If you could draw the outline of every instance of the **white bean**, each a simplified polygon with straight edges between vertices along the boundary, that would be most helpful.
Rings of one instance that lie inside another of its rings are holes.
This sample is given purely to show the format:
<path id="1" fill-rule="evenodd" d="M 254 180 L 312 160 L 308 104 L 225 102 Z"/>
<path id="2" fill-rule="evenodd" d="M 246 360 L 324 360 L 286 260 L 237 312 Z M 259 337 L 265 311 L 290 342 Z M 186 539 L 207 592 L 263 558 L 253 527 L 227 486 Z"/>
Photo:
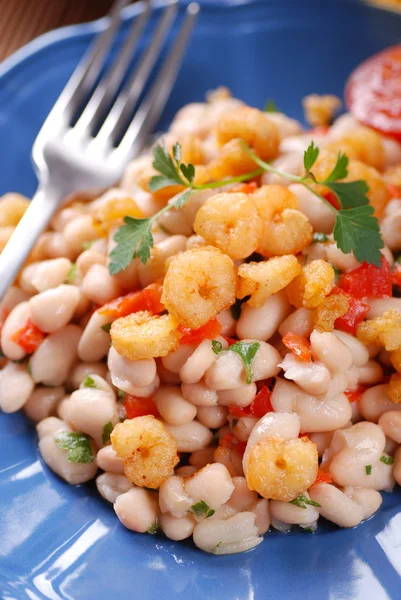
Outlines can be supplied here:
<path id="1" fill-rule="evenodd" d="M 182 344 L 175 351 L 171 352 L 166 356 L 162 358 L 162 362 L 165 368 L 174 373 L 179 373 L 180 370 L 185 363 L 192 354 L 196 348 L 196 344 Z"/>
<path id="2" fill-rule="evenodd" d="M 34 382 L 27 370 L 25 365 L 9 362 L 0 372 L 0 408 L 7 413 L 17 412 L 28 400 L 34 389 Z"/>
<path id="3" fill-rule="evenodd" d="M 353 364 L 358 367 L 362 367 L 368 362 L 369 358 L 369 354 L 367 349 L 365 345 L 361 343 L 358 339 L 351 335 L 342 331 L 334 330 L 333 334 L 346 345 L 351 352 L 353 359 Z"/>
<path id="4" fill-rule="evenodd" d="M 239 387 L 245 382 L 244 371 L 244 363 L 241 357 L 235 352 L 228 350 L 222 352 L 218 355 L 213 363 L 206 372 L 205 377 L 205 382 L 207 387 L 213 390 L 219 391 L 224 390 L 233 390 Z"/>
<path id="5" fill-rule="evenodd" d="M 167 423 L 178 426 L 190 423 L 196 417 L 197 411 L 196 406 L 185 399 L 182 394 L 179 386 L 161 386 L 153 396 L 153 399 L 160 414 Z"/>
<path id="6" fill-rule="evenodd" d="M 113 384 L 117 387 L 128 393 L 134 393 L 129 390 L 132 388 L 147 386 L 153 382 L 156 376 L 156 361 L 153 359 L 136 360 L 136 361 L 129 360 L 118 354 L 114 348 L 111 346 L 108 355 L 108 367 L 110 371 Z"/>
<path id="7" fill-rule="evenodd" d="M 49 289 L 34 296 L 30 299 L 29 303 L 31 314 L 31 320 L 38 328 L 47 333 L 52 333 L 62 328 L 71 320 L 80 299 L 80 293 L 77 287 L 72 285 L 59 285 L 58 287 Z"/>
<path id="8" fill-rule="evenodd" d="M 189 458 L 189 464 L 198 468 L 196 469 L 201 469 L 207 465 L 214 462 L 214 456 L 215 446 L 209 446 L 203 449 L 192 452 Z"/>
<path id="9" fill-rule="evenodd" d="M 219 406 L 198 406 L 197 411 L 197 419 L 204 425 L 212 429 L 216 429 L 222 427 L 227 421 L 228 412 L 227 408 Z"/>
<path id="10" fill-rule="evenodd" d="M 258 421 L 257 417 L 245 416 L 236 419 L 230 416 L 229 418 L 230 424 L 236 438 L 240 441 L 247 441 L 249 438 L 254 427 Z M 233 427 L 233 420 L 237 421 Z"/>
<path id="11" fill-rule="evenodd" d="M 160 380 L 157 374 L 153 381 L 149 385 L 140 387 L 133 387 L 135 386 L 130 387 L 130 393 L 135 396 L 142 397 L 148 397 L 153 395 L 159 387 L 160 383 Z"/>
<path id="12" fill-rule="evenodd" d="M 218 554 L 232 554 L 242 552 L 253 548 L 263 541 L 263 538 L 258 536 L 257 529 L 255 523 L 256 515 L 251 512 L 243 512 L 237 514 L 226 520 L 212 519 L 213 520 L 205 519 L 195 527 L 193 534 L 194 543 L 201 549 L 207 552 Z"/>
<path id="13" fill-rule="evenodd" d="M 281 360 L 281 356 L 275 347 L 265 342 L 259 341 L 259 347 L 251 363 L 252 377 L 252 381 L 258 381 L 276 376 L 280 369 L 278 365 Z M 247 342 L 253 342 L 256 340 L 241 340 Z"/>
<path id="14" fill-rule="evenodd" d="M 179 452 L 192 452 L 203 448 L 209 445 L 213 437 L 212 432 L 206 427 L 194 419 L 192 422 L 182 425 L 171 425 L 167 423 L 165 425 L 166 429 L 171 433 L 176 440 L 177 444 L 177 448 Z"/>
<path id="15" fill-rule="evenodd" d="M 324 453 L 330 446 L 334 432 L 330 431 L 331 432 L 312 432 L 309 436 L 311 441 L 316 444 L 319 456 L 322 457 Z"/>
<path id="16" fill-rule="evenodd" d="M 82 211 L 75 207 L 69 206 L 57 212 L 51 221 L 51 228 L 59 232 L 63 231 L 66 225 L 77 217 L 81 216 Z"/>
<path id="17" fill-rule="evenodd" d="M 78 362 L 73 368 L 68 377 L 67 382 L 67 387 L 72 390 L 78 389 L 87 376 L 91 374 L 96 374 L 105 379 L 107 372 L 107 367 L 104 363 L 98 362 Z"/>
<path id="18" fill-rule="evenodd" d="M 97 453 L 96 457 L 99 468 L 106 472 L 120 474 L 124 473 L 124 464 L 123 459 L 120 458 L 110 444 L 100 449 Z"/>
<path id="19" fill-rule="evenodd" d="M 300 420 L 297 414 L 288 412 L 279 412 L 277 413 L 268 413 L 261 418 L 254 427 L 248 441 L 243 458 L 243 465 L 245 472 L 247 467 L 249 454 L 254 446 L 264 439 L 274 437 L 289 440 L 297 438 L 300 432 Z"/>
<path id="20" fill-rule="evenodd" d="M 75 258 L 83 251 L 83 245 L 87 242 L 94 240 L 98 237 L 98 233 L 93 224 L 93 220 L 91 215 L 82 215 L 75 218 L 65 225 L 62 235 L 62 237 L 67 247 L 69 254 Z"/>
<path id="21" fill-rule="evenodd" d="M 254 504 L 258 499 L 258 493 L 249 489 L 246 482 L 246 478 L 242 476 L 237 476 L 232 478 L 234 489 L 228 501 L 229 504 L 234 508 L 236 512 L 240 512 L 248 509 L 250 505 Z"/>
<path id="22" fill-rule="evenodd" d="M 159 376 L 160 380 L 162 384 L 173 385 L 177 385 L 181 384 L 181 380 L 178 374 L 172 372 L 165 368 L 161 360 L 162 359 L 156 359 L 157 368 L 157 372 Z"/>
<path id="23" fill-rule="evenodd" d="M 79 253 L 71 248 L 66 242 L 63 233 L 57 232 L 48 232 L 43 235 L 41 244 L 42 246 L 43 258 L 67 258 L 73 261 Z"/>
<path id="24" fill-rule="evenodd" d="M 357 268 L 360 264 L 352 252 L 346 254 L 341 251 L 338 247 L 336 243 L 325 244 L 326 252 L 326 260 L 334 267 L 340 270 L 340 271 L 347 272 Z"/>
<path id="25" fill-rule="evenodd" d="M 230 309 L 225 309 L 220 312 L 216 317 L 220 324 L 222 325 L 221 334 L 230 337 L 234 336 L 236 331 L 236 326 L 237 322 L 232 315 Z"/>
<path id="26" fill-rule="evenodd" d="M 278 169 L 297 176 L 299 174 L 303 164 L 303 154 L 298 150 L 290 151 L 280 156 L 272 163 L 274 167 Z M 281 176 L 274 173 L 264 172 L 261 177 L 261 181 L 263 185 L 267 184 L 282 185 L 287 187 L 291 184 L 289 180 Z"/>
<path id="27" fill-rule="evenodd" d="M 364 385 L 372 385 L 377 384 L 381 382 L 384 376 L 383 370 L 380 364 L 373 360 L 368 360 L 370 361 L 358 369 L 358 383 Z"/>
<path id="28" fill-rule="evenodd" d="M 36 267 L 31 280 L 32 285 L 37 292 L 42 292 L 52 288 L 55 288 L 64 283 L 71 268 L 71 262 L 68 258 L 60 257 L 61 258 L 52 259 L 36 263 Z"/>
<path id="29" fill-rule="evenodd" d="M 315 359 L 322 361 L 331 372 L 336 373 L 349 369 L 353 362 L 353 356 L 348 346 L 332 333 L 326 332 L 320 332 L 315 329 L 310 336 L 310 341 Z"/>
<path id="30" fill-rule="evenodd" d="M 401 250 L 401 209 L 392 214 L 383 218 L 380 224 L 380 228 L 382 236 L 384 242 L 391 250 L 395 252 Z"/>
<path id="31" fill-rule="evenodd" d="M 290 304 L 285 293 L 282 291 L 267 298 L 263 306 L 259 308 L 250 307 L 247 303 L 242 305 L 240 318 L 237 323 L 236 331 L 239 338 L 242 339 L 247 338 L 265 341 L 269 340 L 277 330 L 282 321 L 286 318 L 290 311 Z"/>
<path id="32" fill-rule="evenodd" d="M 152 251 L 150 259 L 144 264 L 141 261 L 138 266 L 138 273 L 140 285 L 141 287 L 145 287 L 163 277 L 165 270 L 165 263 L 168 258 L 177 254 L 185 250 L 187 237 L 184 235 L 172 235 L 155 244 Z"/>
<path id="33" fill-rule="evenodd" d="M 386 311 L 390 310 L 394 310 L 401 313 L 401 298 L 392 297 L 390 298 L 369 298 L 369 303 L 370 309 L 367 315 L 367 319 L 373 319 L 382 315 Z"/>
<path id="34" fill-rule="evenodd" d="M 388 411 L 382 415 L 379 419 L 378 424 L 383 430 L 386 436 L 390 437 L 391 439 L 395 441 L 399 444 L 401 444 L 401 412 L 397 411 Z"/>
<path id="35" fill-rule="evenodd" d="M 309 337 L 313 329 L 313 316 L 312 311 L 305 308 L 299 308 L 289 315 L 280 325 L 278 329 L 279 334 L 283 337 L 287 333 L 292 332 L 307 338 Z"/>
<path id="36" fill-rule="evenodd" d="M 186 492 L 184 486 L 184 480 L 180 476 L 172 475 L 160 486 L 159 493 L 159 506 L 162 513 L 169 513 L 176 518 L 180 518 L 186 515 L 193 503 L 193 501 Z"/>
<path id="37" fill-rule="evenodd" d="M 114 426 L 119 421 L 116 402 L 114 397 L 111 393 L 93 388 L 83 388 L 73 392 L 69 401 L 69 410 L 68 417 L 74 428 L 91 436 L 95 440 L 97 447 L 104 446 L 103 437 L 104 426 L 110 423 Z"/>
<path id="38" fill-rule="evenodd" d="M 348 496 L 355 502 L 360 505 L 363 511 L 363 519 L 370 518 L 380 507 L 382 503 L 382 496 L 378 491 L 371 489 L 357 488 L 348 486 L 343 489 L 344 494 Z"/>
<path id="39" fill-rule="evenodd" d="M 310 222 L 314 230 L 322 232 L 327 234 L 332 232 L 334 226 L 335 218 L 333 211 L 329 209 L 326 205 L 309 190 L 304 186 L 300 184 L 293 184 L 289 186 L 289 190 L 295 194 L 298 200 L 298 210 L 305 214 Z"/>
<path id="40" fill-rule="evenodd" d="M 213 463 L 215 464 L 209 464 L 201 469 L 191 477 L 184 482 L 185 491 L 195 504 L 203 500 L 211 509 L 216 510 L 228 501 L 234 489 L 231 477 L 225 466 L 221 464 Z"/>
<path id="41" fill-rule="evenodd" d="M 218 401 L 219 405 L 226 406 L 234 406 L 245 407 L 250 405 L 256 396 L 257 392 L 257 387 L 255 383 L 248 384 L 244 384 L 240 385 L 235 389 L 225 390 L 218 392 Z"/>
<path id="42" fill-rule="evenodd" d="M 65 391 L 63 387 L 53 387 L 49 388 L 45 387 L 37 387 L 29 397 L 24 406 L 24 412 L 28 418 L 35 422 L 41 421 L 55 412 L 57 404 L 65 394 Z"/>
<path id="43" fill-rule="evenodd" d="M 91 381 L 87 382 L 85 380 L 80 384 L 79 389 L 95 388 L 104 392 L 111 394 L 115 401 L 116 398 L 113 387 L 108 382 L 106 379 L 95 373 L 89 373 L 88 376 Z M 88 385 L 89 382 L 89 387 Z"/>
<path id="44" fill-rule="evenodd" d="M 388 384 L 380 384 L 366 390 L 362 395 L 358 402 L 362 416 L 367 420 L 377 423 L 381 416 L 388 411 L 396 411 L 401 410 L 401 403 L 395 403 L 388 397 L 387 392 Z"/>
<path id="45" fill-rule="evenodd" d="M 189 384 L 183 383 L 181 387 L 181 390 L 184 398 L 196 406 L 201 407 L 208 408 L 212 408 L 216 407 L 218 400 L 218 395 L 216 391 L 211 389 L 207 387 L 203 381 L 198 382 L 200 383 Z"/>
<path id="46" fill-rule="evenodd" d="M 79 273 L 83 278 L 94 264 L 98 264 L 104 266 L 106 265 L 106 257 L 102 254 L 90 248 L 91 249 L 86 250 L 79 255 L 76 262 L 76 266 Z"/>
<path id="47" fill-rule="evenodd" d="M 101 360 L 108 353 L 110 345 L 110 335 L 100 327 L 107 325 L 110 321 L 110 318 L 104 315 L 100 315 L 98 311 L 95 311 L 90 318 L 82 334 L 78 347 L 78 355 L 80 359 L 85 362 L 95 362 Z"/>
<path id="48" fill-rule="evenodd" d="M 30 309 L 29 302 L 22 302 L 12 309 L 12 310 L 8 316 L 2 328 L 1 335 L 1 348 L 4 355 L 10 360 L 21 360 L 26 354 L 25 350 L 10 339 L 12 335 L 25 326 L 30 316 Z"/>
<path id="49" fill-rule="evenodd" d="M 262 498 L 259 499 L 249 507 L 249 510 L 253 512 L 256 516 L 255 521 L 255 527 L 256 525 L 258 535 L 263 535 L 268 532 L 271 522 L 271 518 L 269 502 L 267 499 Z"/>
<path id="50" fill-rule="evenodd" d="M 214 461 L 225 466 L 229 472 L 231 476 L 243 476 L 244 474 L 242 463 L 242 459 L 239 453 L 230 448 L 221 446 L 220 445 L 215 449 L 214 456 Z"/>
<path id="51" fill-rule="evenodd" d="M 121 295 L 123 289 L 118 282 L 109 272 L 106 266 L 99 264 L 93 264 L 89 269 L 84 277 L 82 284 L 82 290 L 85 296 L 95 303 L 101 305 L 106 303 Z"/>
<path id="52" fill-rule="evenodd" d="M 77 351 L 79 340 L 81 336 L 81 329 L 75 325 L 67 325 L 66 327 L 48 335 L 32 356 L 30 360 L 30 365 L 33 379 L 37 383 L 56 386 L 62 385 L 66 380 L 70 370 L 77 357 Z"/>
<path id="53" fill-rule="evenodd" d="M 66 423 L 62 420 L 56 417 L 51 416 L 46 418 L 41 421 L 36 425 L 36 429 L 38 436 L 39 440 L 45 436 L 52 435 L 58 431 L 68 431 L 68 427 Z"/>
<path id="54" fill-rule="evenodd" d="M 30 299 L 30 294 L 24 290 L 16 286 L 11 286 L 7 291 L 3 299 L 0 303 L 0 311 L 5 309 L 6 314 L 10 312 L 19 304 L 26 301 Z"/>
<path id="55" fill-rule="evenodd" d="M 289 503 L 276 500 L 270 500 L 270 511 L 272 517 L 280 521 L 294 525 L 308 524 L 316 521 L 319 517 L 319 512 L 316 507 L 304 503 L 305 508 Z M 303 495 L 310 500 L 309 495 L 306 491 Z"/>
<path id="56" fill-rule="evenodd" d="M 139 487 L 134 487 L 127 492 L 118 496 L 114 504 L 114 509 L 119 520 L 125 527 L 136 532 L 145 533 L 157 523 L 158 514 L 156 497 L 153 494 Z"/>
<path id="57" fill-rule="evenodd" d="M 326 483 L 319 483 L 312 486 L 309 490 L 309 494 L 312 500 L 320 504 L 319 513 L 325 518 L 341 527 L 353 527 L 360 524 L 364 516 L 364 512 L 362 507 L 334 486 Z"/>
<path id="58" fill-rule="evenodd" d="M 211 341 L 209 339 L 205 339 L 198 346 L 180 369 L 179 374 L 181 381 L 188 384 L 198 383 L 215 361 L 217 356 L 213 349 Z"/>
<path id="59" fill-rule="evenodd" d="M 96 487 L 101 496 L 109 502 L 114 504 L 119 496 L 127 492 L 134 486 L 125 476 L 126 475 L 105 472 L 96 478 Z"/>
<path id="60" fill-rule="evenodd" d="M 67 450 L 57 447 L 56 442 L 57 434 L 63 431 L 69 431 L 67 427 L 63 424 L 59 430 L 44 436 L 39 440 L 39 450 L 44 461 L 48 466 L 52 470 L 58 475 L 72 485 L 74 485 L 88 481 L 96 475 L 97 469 L 97 465 L 95 460 L 87 463 L 72 462 L 67 459 L 68 454 Z"/>
<path id="61" fill-rule="evenodd" d="M 160 516 L 160 526 L 165 535 L 170 539 L 177 541 L 183 540 L 191 536 L 196 525 L 196 522 L 193 516 L 188 514 L 180 518 L 176 518 L 166 512 Z"/>
<path id="62" fill-rule="evenodd" d="M 318 361 L 314 362 L 306 362 L 300 359 L 291 353 L 288 353 L 279 365 L 284 371 L 284 377 L 295 382 L 305 391 L 311 394 L 318 395 L 326 393 L 331 380 L 329 371 L 323 363 Z"/>

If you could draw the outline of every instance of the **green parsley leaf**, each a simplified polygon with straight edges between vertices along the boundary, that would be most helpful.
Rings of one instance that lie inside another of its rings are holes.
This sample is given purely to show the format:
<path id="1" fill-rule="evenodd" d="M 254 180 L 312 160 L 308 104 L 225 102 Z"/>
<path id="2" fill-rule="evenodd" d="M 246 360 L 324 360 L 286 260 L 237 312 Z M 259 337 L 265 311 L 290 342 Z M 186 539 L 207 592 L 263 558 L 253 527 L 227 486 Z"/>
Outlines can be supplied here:
<path id="1" fill-rule="evenodd" d="M 312 239 L 312 243 L 324 243 L 330 240 L 329 239 L 324 233 L 320 232 L 315 232 L 313 235 Z"/>
<path id="2" fill-rule="evenodd" d="M 96 240 L 89 240 L 91 241 L 86 241 L 82 244 L 82 248 L 84 251 L 90 249 Z"/>
<path id="3" fill-rule="evenodd" d="M 117 394 L 118 400 L 123 400 L 125 397 L 126 392 L 120 389 L 118 389 Z"/>
<path id="4" fill-rule="evenodd" d="M 241 341 L 229 346 L 228 350 L 236 352 L 241 357 L 243 361 L 245 366 L 246 378 L 246 383 L 252 383 L 252 374 L 251 365 L 254 358 L 260 346 L 260 342 L 247 342 Z"/>
<path id="5" fill-rule="evenodd" d="M 180 168 L 180 169 L 182 173 L 189 183 L 191 185 L 193 184 L 195 173 L 195 169 L 193 165 L 191 164 L 186 165 L 181 163 Z"/>
<path id="6" fill-rule="evenodd" d="M 264 108 L 264 112 L 268 112 L 273 113 L 280 112 L 274 100 L 272 99 L 268 99 L 265 104 Z"/>
<path id="7" fill-rule="evenodd" d="M 83 383 L 83 386 L 86 388 L 95 388 L 97 387 L 93 378 L 88 375 L 85 379 Z"/>
<path id="8" fill-rule="evenodd" d="M 383 455 L 380 459 L 380 461 L 387 465 L 392 465 L 394 462 L 394 458 L 392 457 Z"/>
<path id="9" fill-rule="evenodd" d="M 337 162 L 332 171 L 326 179 L 325 181 L 336 181 L 340 179 L 344 179 L 348 174 L 348 158 L 345 154 L 340 152 L 337 158 Z"/>
<path id="10" fill-rule="evenodd" d="M 339 269 L 335 267 L 330 263 L 334 271 L 335 275 L 335 280 L 337 281 L 342 275 L 342 271 Z"/>
<path id="11" fill-rule="evenodd" d="M 188 201 L 192 191 L 191 189 L 188 189 L 177 196 L 173 202 L 172 201 L 171 207 L 178 209 L 182 208 L 187 201 Z"/>
<path id="12" fill-rule="evenodd" d="M 62 431 L 56 434 L 54 440 L 57 447 L 68 451 L 67 458 L 68 461 L 76 463 L 91 463 L 94 459 L 92 452 L 91 444 L 89 436 L 75 432 Z"/>
<path id="13" fill-rule="evenodd" d="M 222 343 L 216 340 L 212 340 L 212 343 L 211 341 L 213 352 L 216 354 L 218 354 L 223 350 Z"/>
<path id="14" fill-rule="evenodd" d="M 301 530 L 302 531 L 308 533 L 313 533 L 311 534 L 315 533 L 316 529 L 315 529 L 311 527 L 304 527 L 300 526 Z"/>
<path id="15" fill-rule="evenodd" d="M 191 510 L 197 517 L 201 517 L 203 516 L 206 518 L 211 517 L 215 512 L 215 510 L 211 509 L 207 503 L 203 500 L 202 500 L 191 506 Z"/>
<path id="16" fill-rule="evenodd" d="M 315 502 L 312 500 L 308 499 L 305 495 L 302 494 L 290 502 L 288 502 L 299 507 L 305 509 L 307 508 L 306 505 L 309 505 L 317 507 L 321 507 L 320 503 Z"/>
<path id="17" fill-rule="evenodd" d="M 220 543 L 219 541 L 215 548 L 215 550 L 219 549 L 223 544 L 221 540 Z"/>
<path id="18" fill-rule="evenodd" d="M 183 185 L 184 183 L 180 175 L 176 164 L 171 157 L 165 145 L 164 140 L 162 142 L 156 145 L 153 151 L 153 167 L 161 174 L 152 177 L 149 183 L 149 187 L 150 191 L 154 192 L 165 187 L 173 185 Z M 179 144 L 176 144 L 173 149 L 173 153 L 175 160 L 179 163 L 181 156 L 181 148 Z"/>
<path id="19" fill-rule="evenodd" d="M 369 190 L 369 189 L 365 181 L 359 180 L 361 181 L 343 182 L 335 182 L 325 181 L 324 185 L 333 191 L 340 201 L 342 208 L 346 209 L 355 208 L 369 204 L 369 200 L 366 194 Z"/>
<path id="20" fill-rule="evenodd" d="M 314 141 L 312 140 L 308 148 L 305 150 L 304 155 L 304 167 L 305 169 L 308 173 L 315 163 L 318 157 L 319 153 L 319 148 L 314 145 Z"/>
<path id="21" fill-rule="evenodd" d="M 147 533 L 152 534 L 150 535 L 155 535 L 158 531 L 158 525 L 156 521 L 147 531 Z"/>
<path id="22" fill-rule="evenodd" d="M 108 323 L 103 325 L 102 324 L 101 329 L 107 333 L 110 333 L 110 328 L 111 330 L 112 323 Z"/>
<path id="23" fill-rule="evenodd" d="M 365 468 L 366 475 L 370 475 L 372 471 L 372 465 L 366 465 Z"/>
<path id="24" fill-rule="evenodd" d="M 102 434 L 102 438 L 103 444 L 105 444 L 109 441 L 111 433 L 113 429 L 113 426 L 111 422 L 106 423 L 104 426 Z"/>
<path id="25" fill-rule="evenodd" d="M 178 141 L 177 143 L 173 145 L 173 156 L 176 164 L 180 164 L 181 161 L 182 151 L 181 145 Z"/>
<path id="26" fill-rule="evenodd" d="M 152 226 L 152 218 L 138 219 L 127 216 L 124 219 L 124 223 L 115 234 L 114 239 L 117 244 L 110 254 L 111 261 L 109 267 L 109 271 L 111 275 L 117 274 L 128 266 L 134 257 L 138 256 L 144 264 L 150 256 L 150 249 L 153 245 Z"/>
<path id="27" fill-rule="evenodd" d="M 77 274 L 77 267 L 76 263 L 72 263 L 72 264 L 68 272 L 66 277 L 66 281 L 67 283 L 71 283 L 74 281 Z"/>
<path id="28" fill-rule="evenodd" d="M 380 250 L 384 245 L 380 232 L 378 221 L 373 215 L 374 211 L 373 207 L 369 205 L 345 210 L 341 210 L 336 213 L 336 220 L 333 233 L 338 247 L 346 254 L 353 251 L 357 260 L 361 262 L 365 261 L 380 267 L 382 254 L 381 256 Z"/>

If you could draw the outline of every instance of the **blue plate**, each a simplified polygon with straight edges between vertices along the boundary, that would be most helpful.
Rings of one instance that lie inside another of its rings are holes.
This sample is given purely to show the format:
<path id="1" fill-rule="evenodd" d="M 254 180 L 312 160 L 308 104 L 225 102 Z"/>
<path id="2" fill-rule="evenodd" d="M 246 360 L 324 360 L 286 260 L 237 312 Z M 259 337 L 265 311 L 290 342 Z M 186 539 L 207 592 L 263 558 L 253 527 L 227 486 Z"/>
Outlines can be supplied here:
<path id="1" fill-rule="evenodd" d="M 385 495 L 383 507 L 376 516 L 353 531 L 324 526 L 317 534 L 268 534 L 264 543 L 249 553 L 219 558 L 201 553 L 189 543 L 174 543 L 161 537 L 135 534 L 121 527 L 111 507 L 98 496 L 93 485 L 68 486 L 45 467 L 40 459 L 34 429 L 21 414 L 0 416 L 1 451 L 0 456 L 0 595 L 3 600 L 43 599 L 96 600 L 122 599 L 207 600 L 267 600 L 271 599 L 356 600 L 401 599 L 401 532 L 400 491 Z M 160 126 L 165 127 L 178 108 L 187 102 L 201 100 L 208 89 L 223 84 L 248 103 L 262 107 L 266 98 L 273 98 L 284 111 L 301 118 L 300 99 L 311 91 L 341 94 L 346 76 L 361 60 L 387 46 L 401 42 L 401 15 L 370 7 L 355 0 L 231 0 L 227 2 L 205 2 L 186 59 Z M 66 28 L 46 35 L 21 50 L 0 67 L 0 194 L 13 189 L 31 196 L 36 184 L 30 161 L 30 149 L 36 133 L 65 82 L 103 22 Z M 125 31 L 137 9 L 132 7 L 126 11 Z"/>

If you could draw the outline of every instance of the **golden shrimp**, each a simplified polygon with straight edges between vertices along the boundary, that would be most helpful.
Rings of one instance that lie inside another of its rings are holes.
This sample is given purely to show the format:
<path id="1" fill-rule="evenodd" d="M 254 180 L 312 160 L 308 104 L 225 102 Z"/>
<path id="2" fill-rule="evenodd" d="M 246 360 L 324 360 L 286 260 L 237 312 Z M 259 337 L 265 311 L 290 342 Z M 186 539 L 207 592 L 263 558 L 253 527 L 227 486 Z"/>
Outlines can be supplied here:
<path id="1" fill-rule="evenodd" d="M 149 311 L 140 311 L 124 317 L 119 318 L 113 322 L 110 332 L 112 344 L 116 351 L 122 356 L 131 360 L 135 360 L 146 359 L 165 356 L 169 353 L 177 348 L 181 335 L 177 329 L 178 321 L 171 315 L 153 316 Z"/>
<path id="2" fill-rule="evenodd" d="M 25 197 L 17 193 L 6 193 L 0 200 L 0 227 L 12 226 L 16 226 L 24 214 L 29 205 L 29 200 Z"/>
<path id="3" fill-rule="evenodd" d="M 360 126 L 346 133 L 338 140 L 329 142 L 326 147 L 329 151 L 346 153 L 349 159 L 360 161 L 379 170 L 383 169 L 384 159 L 384 150 L 382 138 L 376 131 L 366 127 Z"/>
<path id="4" fill-rule="evenodd" d="M 93 223 L 100 236 L 107 236 L 110 230 L 115 226 L 121 224 L 124 217 L 129 216 L 135 218 L 143 218 L 143 214 L 132 197 L 127 196 L 125 197 L 110 197 L 96 209 L 93 215 Z"/>
<path id="5" fill-rule="evenodd" d="M 124 472 L 127 478 L 137 486 L 157 489 L 163 482 L 167 480 L 174 468 L 179 463 L 179 457 L 177 451 L 177 444 L 173 436 L 167 431 L 162 422 L 150 415 L 130 419 L 116 425 L 112 432 L 110 437 L 113 449 L 124 462 Z"/>
<path id="6" fill-rule="evenodd" d="M 314 127 L 324 126 L 330 124 L 336 112 L 340 109 L 342 104 L 340 99 L 336 96 L 332 95 L 325 95 L 311 94 L 303 98 L 302 102 L 306 119 L 309 124 Z"/>
<path id="7" fill-rule="evenodd" d="M 318 454 L 316 445 L 306 437 L 289 440 L 284 440 L 280 438 L 265 438 L 258 442 L 250 451 L 245 474 L 249 490 L 256 490 L 264 498 L 288 502 L 296 498 L 310 487 L 316 479 L 318 468 Z"/>
<path id="8" fill-rule="evenodd" d="M 291 255 L 272 258 L 267 261 L 245 263 L 238 268 L 239 281 L 237 297 L 242 298 L 249 295 L 252 297 L 247 301 L 249 305 L 256 308 L 261 307 L 269 296 L 278 292 L 285 287 L 297 276 L 301 273 L 302 269 L 296 257 Z"/>
<path id="9" fill-rule="evenodd" d="M 391 400 L 395 403 L 401 403 L 401 373 L 395 373 L 391 375 L 390 380 L 388 385 L 387 394 Z"/>
<path id="10" fill-rule="evenodd" d="M 291 304 L 297 308 L 303 307 L 306 308 L 315 308 L 321 304 L 330 293 L 333 287 L 335 275 L 333 268 L 326 260 L 319 259 L 310 262 L 303 267 L 302 273 L 289 284 L 286 289 L 287 296 Z"/>
<path id="11" fill-rule="evenodd" d="M 263 225 L 256 208 L 248 194 L 239 193 L 220 193 L 209 198 L 198 211 L 195 218 L 194 227 L 195 232 L 204 238 L 208 244 L 212 244 L 227 254 L 234 260 L 248 257 L 255 251 L 261 240 Z"/>
<path id="12" fill-rule="evenodd" d="M 314 309 L 313 318 L 314 323 L 317 328 L 323 331 L 332 332 L 335 327 L 335 323 L 336 319 L 345 315 L 349 308 L 349 303 L 346 296 L 340 293 L 325 297 L 322 303 L 318 307 Z"/>
<path id="13" fill-rule="evenodd" d="M 378 342 L 383 345 L 386 350 L 391 351 L 397 350 L 401 348 L 401 325 L 400 312 L 393 310 L 388 310 L 378 317 L 360 323 L 357 328 L 357 338 L 364 343 L 367 344 Z"/>
<path id="14" fill-rule="evenodd" d="M 177 255 L 171 259 L 164 281 L 162 298 L 162 302 L 170 313 L 183 325 L 194 329 L 198 328 L 214 317 L 222 310 L 232 305 L 236 298 L 236 275 L 233 261 L 225 254 L 212 246 L 193 248 Z"/>
<path id="15" fill-rule="evenodd" d="M 263 235 L 257 251 L 264 256 L 277 256 L 289 254 L 297 254 L 311 243 L 313 234 L 313 229 L 305 215 L 297 210 L 298 204 L 297 198 L 287 187 L 278 185 L 265 185 L 255 191 L 252 197 L 263 223 Z"/>

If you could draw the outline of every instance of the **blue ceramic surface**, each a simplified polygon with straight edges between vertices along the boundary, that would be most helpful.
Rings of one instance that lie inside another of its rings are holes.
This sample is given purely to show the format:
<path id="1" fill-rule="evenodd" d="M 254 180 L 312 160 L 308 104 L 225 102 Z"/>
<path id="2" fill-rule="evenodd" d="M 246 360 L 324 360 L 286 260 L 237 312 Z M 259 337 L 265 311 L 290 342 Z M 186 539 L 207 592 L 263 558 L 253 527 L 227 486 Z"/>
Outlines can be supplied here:
<path id="1" fill-rule="evenodd" d="M 386 495 L 378 515 L 354 530 L 341 530 L 327 525 L 314 535 L 296 532 L 286 535 L 268 534 L 264 543 L 249 553 L 219 558 L 203 554 L 189 543 L 177 544 L 157 536 L 137 535 L 121 527 L 110 506 L 98 496 L 93 485 L 68 486 L 45 467 L 39 456 L 34 428 L 22 415 L 0 415 L 0 596 L 2 600 L 44 599 L 95 600 L 123 599 L 206 600 L 297 600 L 301 598 L 317 600 L 396 600 L 401 598 L 401 491 Z M 301 119 L 300 98 L 311 91 L 341 94 L 347 74 L 363 59 L 386 46 L 401 42 L 401 15 L 372 8 L 355 0 L 258 0 L 247 2 L 233 0 L 225 2 L 202 2 L 202 12 L 175 89 L 159 127 L 165 127 L 178 108 L 187 102 L 201 100 L 207 90 L 223 83 L 248 103 L 261 107 L 266 98 L 273 98 L 284 111 Z M 30 148 L 40 126 L 67 79 L 103 22 L 67 28 L 44 36 L 17 53 L 0 67 L 0 194 L 13 189 L 29 195 L 35 191 L 35 180 L 30 161 Z M 137 9 L 131 7 L 126 14 L 127 24 Z"/>

